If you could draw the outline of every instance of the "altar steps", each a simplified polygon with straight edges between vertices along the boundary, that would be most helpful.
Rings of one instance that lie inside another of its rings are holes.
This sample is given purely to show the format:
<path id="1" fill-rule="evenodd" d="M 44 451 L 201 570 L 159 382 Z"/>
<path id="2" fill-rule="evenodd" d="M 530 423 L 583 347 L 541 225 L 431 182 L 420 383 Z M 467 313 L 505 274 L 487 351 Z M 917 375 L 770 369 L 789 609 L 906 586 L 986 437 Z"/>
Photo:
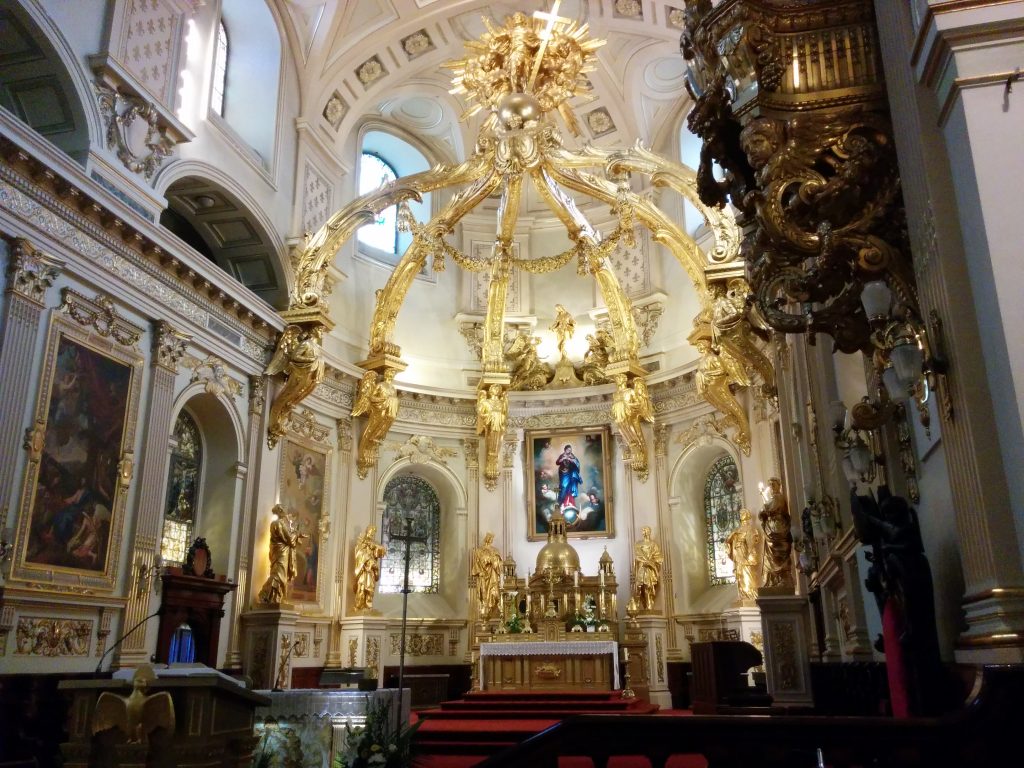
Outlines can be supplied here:
<path id="1" fill-rule="evenodd" d="M 421 768 L 468 768 L 523 741 L 568 717 L 579 714 L 651 714 L 659 708 L 637 700 L 622 700 L 619 692 L 586 692 L 551 691 L 540 693 L 502 692 L 470 692 L 463 699 L 444 702 L 438 708 L 419 711 L 416 715 L 423 721 L 415 734 L 414 749 L 418 756 L 415 765 Z"/>

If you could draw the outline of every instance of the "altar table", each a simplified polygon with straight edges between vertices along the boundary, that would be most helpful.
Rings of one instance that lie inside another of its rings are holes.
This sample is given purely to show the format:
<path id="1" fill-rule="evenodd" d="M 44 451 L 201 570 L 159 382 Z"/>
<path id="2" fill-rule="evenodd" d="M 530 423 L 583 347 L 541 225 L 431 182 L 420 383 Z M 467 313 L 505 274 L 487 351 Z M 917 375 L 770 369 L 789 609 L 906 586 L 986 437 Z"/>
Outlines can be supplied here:
<path id="1" fill-rule="evenodd" d="M 483 642 L 480 646 L 480 686 L 482 690 L 607 690 L 618 689 L 618 643 L 610 640 L 575 641 L 567 640 L 558 642 L 538 641 L 511 642 L 499 641 Z"/>

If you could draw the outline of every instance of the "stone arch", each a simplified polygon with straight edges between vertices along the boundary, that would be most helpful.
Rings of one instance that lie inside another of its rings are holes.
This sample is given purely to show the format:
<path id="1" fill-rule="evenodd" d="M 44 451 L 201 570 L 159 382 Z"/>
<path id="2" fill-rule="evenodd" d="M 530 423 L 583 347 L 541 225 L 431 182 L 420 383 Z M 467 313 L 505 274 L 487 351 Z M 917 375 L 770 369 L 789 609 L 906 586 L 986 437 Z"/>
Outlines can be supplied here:
<path id="1" fill-rule="evenodd" d="M 676 604 L 680 613 L 695 613 L 718 612 L 728 607 L 737 595 L 732 584 L 711 586 L 708 579 L 706 559 L 707 533 L 704 515 L 703 490 L 708 470 L 717 459 L 728 455 L 736 464 L 741 485 L 743 481 L 742 466 L 739 453 L 734 445 L 723 437 L 715 436 L 702 436 L 686 447 L 674 463 L 670 475 L 668 499 L 672 532 L 673 562 L 678 564 L 674 581 Z"/>
<path id="2" fill-rule="evenodd" d="M 199 491 L 194 536 L 204 536 L 210 546 L 214 571 L 219 575 L 228 575 L 233 578 L 238 554 L 234 550 L 242 498 L 242 469 L 246 464 L 244 433 L 240 416 L 233 402 L 224 395 L 209 394 L 201 382 L 186 387 L 177 397 L 173 411 L 172 425 L 181 409 L 186 409 L 196 422 L 203 444 L 204 463 Z"/>
<path id="3" fill-rule="evenodd" d="M 5 95 L 1 102 L 24 122 L 81 165 L 86 165 L 90 147 L 104 144 L 104 128 L 89 76 L 71 47 L 50 16 L 34 2 L 23 4 L 8 4 L 0 16 L 6 23 L 10 36 L 20 40 L 20 51 L 7 51 L 6 62 L 0 68 L 0 90 Z M 22 109 L 19 95 L 32 100 L 36 106 L 32 110 Z"/>
<path id="4" fill-rule="evenodd" d="M 409 616 L 458 615 L 465 612 L 463 603 L 466 599 L 465 576 L 468 560 L 465 544 L 466 536 L 466 515 L 468 496 L 464 485 L 450 468 L 438 462 L 414 463 L 406 456 L 395 461 L 381 473 L 374 494 L 375 509 L 374 520 L 378 525 L 382 514 L 384 489 L 390 481 L 401 476 L 416 476 L 430 483 L 437 494 L 441 508 L 440 531 L 440 577 L 438 594 L 410 593 Z M 401 608 L 401 595 L 378 595 L 382 611 L 386 614 L 399 615 Z"/>
<path id="5" fill-rule="evenodd" d="M 168 166 L 156 179 L 157 190 L 166 196 L 168 204 L 160 219 L 161 224 L 275 308 L 286 307 L 293 279 L 292 269 L 287 262 L 287 248 L 269 218 L 248 192 L 233 179 L 211 165 L 197 161 L 183 161 Z"/>

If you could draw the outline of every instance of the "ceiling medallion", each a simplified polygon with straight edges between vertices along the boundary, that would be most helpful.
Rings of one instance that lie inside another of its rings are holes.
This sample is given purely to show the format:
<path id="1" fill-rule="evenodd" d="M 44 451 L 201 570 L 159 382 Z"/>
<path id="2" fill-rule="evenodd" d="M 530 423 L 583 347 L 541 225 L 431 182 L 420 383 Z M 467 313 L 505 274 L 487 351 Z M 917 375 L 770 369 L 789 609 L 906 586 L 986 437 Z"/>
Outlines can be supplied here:
<path id="1" fill-rule="evenodd" d="M 392 378 L 406 366 L 393 337 L 397 316 L 413 280 L 431 258 L 434 271 L 443 271 L 449 258 L 461 269 L 488 273 L 487 308 L 480 341 L 482 372 L 478 385 L 477 430 L 486 443 L 485 481 L 492 485 L 499 474 L 502 438 L 508 423 L 508 395 L 515 373 L 519 383 L 547 372 L 524 371 L 506 356 L 505 309 L 510 280 L 516 269 L 538 274 L 555 271 L 575 260 L 577 275 L 595 280 L 608 311 L 608 331 L 600 340 L 599 367 L 584 379 L 614 381 L 613 417 L 627 445 L 632 469 L 643 480 L 648 474 L 648 455 L 641 424 L 654 416 L 639 356 L 640 338 L 629 299 L 613 271 L 609 257 L 618 247 L 637 248 L 636 227 L 644 227 L 679 260 L 698 292 L 707 301 L 707 269 L 711 260 L 734 259 L 738 254 L 739 230 L 731 213 L 715 210 L 699 201 L 694 172 L 638 146 L 613 151 L 588 147 L 576 153 L 565 149 L 556 115 L 572 134 L 580 135 L 580 125 L 569 100 L 590 90 L 587 76 L 604 41 L 589 39 L 588 26 L 559 16 L 557 0 L 549 12 L 513 13 L 498 27 L 485 17 L 486 33 L 466 45 L 466 56 L 444 65 L 453 72 L 453 91 L 469 104 L 462 118 L 485 112 L 473 154 L 459 165 L 440 164 L 423 172 L 400 178 L 344 206 L 309 240 L 295 262 L 295 279 L 286 320 L 307 334 L 329 322 L 325 292 L 326 272 L 341 244 L 384 209 L 398 204 L 398 225 L 414 237 L 377 298 L 370 328 L 369 351 L 353 414 L 369 418 L 359 442 L 358 472 L 362 478 L 376 462 L 380 447 L 399 412 Z M 531 185 L 565 228 L 572 247 L 560 254 L 528 259 L 518 257 L 513 239 L 525 186 Z M 635 172 L 687 198 L 704 216 L 717 240 L 714 256 L 706 257 L 672 217 L 631 189 L 630 177 Z M 276 356 L 276 370 L 294 374 L 271 408 L 271 433 L 306 394 L 316 374 L 305 353 L 323 354 L 318 342 L 302 344 L 303 335 L 292 330 L 290 355 Z M 469 255 L 447 242 L 459 221 L 493 195 L 501 195 L 491 248 Z M 457 188 L 450 200 L 428 223 L 416 222 L 406 201 L 443 188 Z M 606 235 L 595 229 L 581 212 L 573 193 L 607 204 L 616 216 L 615 228 Z"/>

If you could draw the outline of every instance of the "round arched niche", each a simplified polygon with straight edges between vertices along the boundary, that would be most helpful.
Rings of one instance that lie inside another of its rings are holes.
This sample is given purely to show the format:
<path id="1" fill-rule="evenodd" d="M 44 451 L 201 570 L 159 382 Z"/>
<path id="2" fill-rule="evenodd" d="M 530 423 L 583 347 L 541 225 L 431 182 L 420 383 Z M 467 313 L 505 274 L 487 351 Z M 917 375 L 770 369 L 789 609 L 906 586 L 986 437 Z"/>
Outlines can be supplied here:
<path id="1" fill-rule="evenodd" d="M 234 526 L 238 504 L 238 465 L 241 460 L 238 428 L 228 406 L 216 396 L 201 391 L 187 399 L 182 406 L 193 418 L 198 426 L 202 442 L 203 462 L 196 516 L 193 535 L 205 538 L 210 549 L 213 569 L 218 577 L 229 573 L 232 560 L 231 552 L 235 536 Z"/>
<path id="2" fill-rule="evenodd" d="M 466 504 L 465 490 L 450 468 L 432 462 L 419 464 L 402 458 L 381 475 L 375 496 L 376 505 L 374 524 L 378 526 L 378 536 L 384 507 L 384 492 L 390 482 L 398 478 L 409 476 L 420 478 L 428 483 L 436 493 L 440 507 L 439 581 L 437 593 L 409 593 L 409 617 L 455 615 L 459 605 L 465 601 L 464 577 L 467 567 L 467 553 L 463 547 Z M 378 594 L 373 605 L 385 615 L 392 616 L 401 615 L 402 594 Z"/>
<path id="3" fill-rule="evenodd" d="M 731 583 L 712 585 L 708 574 L 707 555 L 708 534 L 705 516 L 704 498 L 705 484 L 709 470 L 720 458 L 729 457 L 735 463 L 741 489 L 743 481 L 742 466 L 734 447 L 728 442 L 715 438 L 708 438 L 690 447 L 678 459 L 672 474 L 669 502 L 672 522 L 673 562 L 679 564 L 674 570 L 675 607 L 677 612 L 682 614 L 719 612 L 731 606 L 736 598 L 736 587 Z"/>

